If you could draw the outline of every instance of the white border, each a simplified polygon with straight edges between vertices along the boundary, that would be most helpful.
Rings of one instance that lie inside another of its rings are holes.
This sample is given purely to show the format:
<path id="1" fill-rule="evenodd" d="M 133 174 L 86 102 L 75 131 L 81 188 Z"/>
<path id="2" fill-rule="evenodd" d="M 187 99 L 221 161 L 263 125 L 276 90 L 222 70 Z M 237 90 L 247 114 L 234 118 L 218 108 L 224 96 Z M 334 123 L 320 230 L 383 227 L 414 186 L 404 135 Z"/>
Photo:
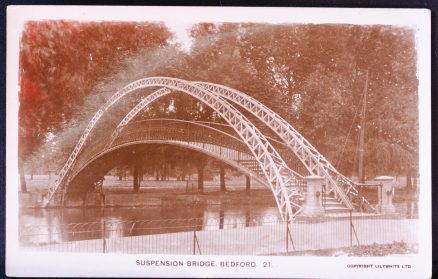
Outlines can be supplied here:
<path id="1" fill-rule="evenodd" d="M 423 9 L 347 9 L 323 8 L 234 8 L 212 7 L 132 7 L 81 6 L 9 6 L 7 10 L 7 90 L 6 107 L 7 117 L 6 150 L 6 219 L 6 271 L 8 276 L 74 276 L 141 277 L 147 276 L 174 277 L 296 277 L 368 278 L 373 277 L 422 278 L 431 276 L 431 148 L 431 128 L 430 94 L 431 82 L 430 61 L 431 57 L 430 38 L 430 11 Z M 19 39 L 25 22 L 29 20 L 57 19 L 87 21 L 160 21 L 176 26 L 200 22 L 255 22 L 278 23 L 341 23 L 368 25 L 381 24 L 413 27 L 417 30 L 416 37 L 418 56 L 419 93 L 420 175 L 421 188 L 419 203 L 421 237 L 418 255 L 378 257 L 287 257 L 193 256 L 156 255 L 150 256 L 126 255 L 31 253 L 20 250 L 18 244 L 18 190 L 17 150 L 18 136 L 18 63 Z M 240 268 L 191 268 L 185 267 L 177 269 L 137 267 L 134 260 L 147 258 L 197 260 L 205 259 L 214 260 L 249 260 L 257 262 L 258 267 L 250 269 Z M 355 270 L 347 269 L 347 264 L 408 264 L 412 266 L 411 270 L 393 269 L 375 271 L 365 269 Z M 273 267 L 268 269 L 260 266 L 263 261 L 270 261 Z"/>

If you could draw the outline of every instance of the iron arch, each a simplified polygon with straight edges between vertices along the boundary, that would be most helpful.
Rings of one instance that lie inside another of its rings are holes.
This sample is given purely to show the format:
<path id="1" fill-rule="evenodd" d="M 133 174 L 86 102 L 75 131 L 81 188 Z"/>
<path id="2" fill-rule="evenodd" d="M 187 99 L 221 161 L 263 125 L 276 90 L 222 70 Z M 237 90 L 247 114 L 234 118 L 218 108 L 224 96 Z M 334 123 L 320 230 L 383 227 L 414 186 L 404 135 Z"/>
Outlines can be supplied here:
<path id="1" fill-rule="evenodd" d="M 348 208 L 352 209 L 353 205 L 347 194 L 357 199 L 358 192 L 353 182 L 338 172 L 328 160 L 321 154 L 297 131 L 284 119 L 269 108 L 255 99 L 235 89 L 214 83 L 200 82 L 194 82 L 192 83 L 199 86 L 222 98 L 237 104 L 256 117 L 277 134 L 280 138 L 299 159 L 311 174 L 322 176 L 326 179 L 326 184 L 330 191 L 334 191 Z M 127 114 L 117 127 L 112 136 L 113 140 L 120 133 L 124 126 L 128 124 L 140 111 L 150 104 L 149 98 L 145 97 Z M 165 87 L 152 94 L 169 94 L 171 91 Z M 368 203 L 362 196 L 363 202 Z"/>
<path id="2" fill-rule="evenodd" d="M 46 206 L 66 175 L 81 149 L 93 128 L 107 109 L 125 95 L 135 90 L 150 87 L 165 87 L 172 90 L 183 92 L 196 98 L 216 111 L 229 125 L 233 127 L 256 158 L 260 166 L 263 171 L 273 193 L 282 217 L 287 218 L 292 215 L 292 210 L 289 197 L 287 191 L 287 185 L 298 185 L 300 177 L 289 169 L 280 156 L 269 142 L 263 135 L 251 122 L 229 103 L 207 90 L 183 80 L 172 78 L 158 77 L 141 79 L 129 84 L 112 96 L 96 113 L 89 123 L 71 155 L 60 172 L 55 184 L 50 186 L 47 194 L 44 199 L 44 205 Z M 159 90 L 147 96 L 153 101 L 168 93 Z"/>

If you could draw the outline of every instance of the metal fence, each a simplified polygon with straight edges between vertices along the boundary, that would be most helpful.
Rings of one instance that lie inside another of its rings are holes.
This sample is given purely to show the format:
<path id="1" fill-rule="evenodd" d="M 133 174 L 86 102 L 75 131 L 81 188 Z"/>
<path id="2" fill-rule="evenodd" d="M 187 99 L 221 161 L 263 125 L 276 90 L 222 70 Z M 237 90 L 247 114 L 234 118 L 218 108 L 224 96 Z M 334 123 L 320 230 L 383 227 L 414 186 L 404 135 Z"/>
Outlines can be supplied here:
<path id="1" fill-rule="evenodd" d="M 318 250 L 376 243 L 383 244 L 401 241 L 412 244 L 417 243 L 417 219 L 408 219 L 395 216 L 371 215 L 356 215 L 350 212 L 336 217 L 302 218 L 291 223 L 280 220 L 277 216 L 225 216 L 221 218 L 204 218 L 132 221 L 115 221 L 107 220 L 99 222 L 70 224 L 55 226 L 25 226 L 20 229 L 20 242 L 23 248 L 49 251 L 64 252 L 158 254 L 251 255 L 272 255 L 296 251 Z"/>

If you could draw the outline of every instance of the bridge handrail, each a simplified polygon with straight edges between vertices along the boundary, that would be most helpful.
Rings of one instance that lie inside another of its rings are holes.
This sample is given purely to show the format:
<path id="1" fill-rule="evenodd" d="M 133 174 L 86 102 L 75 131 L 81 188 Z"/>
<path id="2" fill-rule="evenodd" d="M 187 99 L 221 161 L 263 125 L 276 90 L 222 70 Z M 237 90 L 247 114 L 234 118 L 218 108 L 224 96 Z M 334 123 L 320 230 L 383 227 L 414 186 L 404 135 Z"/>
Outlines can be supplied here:
<path id="1" fill-rule="evenodd" d="M 132 132 L 139 133 L 145 133 L 150 132 L 152 128 L 156 131 L 172 132 L 171 130 L 162 126 L 158 125 L 155 127 L 148 127 L 148 130 L 136 131 L 137 126 L 154 120 L 147 120 L 145 121 L 140 121 L 132 122 L 126 126 L 123 134 L 119 134 L 117 138 L 109 145 L 107 141 L 102 141 L 96 144 L 90 145 L 92 147 L 89 149 L 84 149 L 81 156 L 75 164 L 75 168 L 81 168 L 83 164 L 88 164 L 92 160 L 105 149 L 117 145 L 122 137 L 127 137 L 130 132 L 130 129 L 135 130 Z M 221 144 L 225 147 L 225 143 L 230 142 L 222 139 L 226 136 L 242 144 L 239 148 L 240 152 L 241 150 L 247 151 L 247 149 L 243 147 L 244 143 L 239 139 L 225 133 L 221 132 L 222 138 L 221 136 L 222 142 L 219 141 L 219 137 L 214 137 L 219 142 L 215 142 L 219 145 Z M 158 133 L 153 133 L 152 136 L 158 137 Z M 215 130 L 216 133 L 221 131 Z M 198 141 L 203 139 L 197 138 Z M 235 144 L 234 147 L 238 147 Z"/>
<path id="2" fill-rule="evenodd" d="M 230 125 L 221 123 L 205 121 L 191 121 L 178 119 L 162 118 L 156 118 L 154 119 L 150 119 L 135 121 L 136 123 L 145 122 L 156 122 L 163 123 L 159 125 L 173 125 L 177 123 L 185 123 L 191 125 L 205 126 L 221 133 L 224 133 L 229 136 L 234 137 L 238 141 L 243 142 L 241 139 L 236 137 L 234 129 Z M 294 166 L 294 168 L 290 168 L 297 174 L 302 176 L 304 172 L 300 165 L 296 165 L 296 158 L 298 158 L 294 153 L 293 156 L 288 152 L 282 152 L 282 158 L 287 162 L 289 166 Z M 135 113 L 128 113 L 129 119 L 124 119 L 117 127 L 111 136 L 111 140 L 109 141 L 108 146 L 110 146 L 112 141 L 121 133 L 126 125 L 134 123 L 130 121 L 135 117 Z M 271 137 L 266 136 L 267 139 L 272 142 L 280 145 L 280 148 L 289 148 L 286 144 Z M 136 108 L 135 110 L 140 112 L 140 108 Z M 227 131 L 224 131 L 224 127 Z M 294 169 L 297 168 L 297 170 Z"/>
<path id="3" fill-rule="evenodd" d="M 211 127 L 214 125 L 208 125 L 208 123 L 212 124 L 216 124 L 212 122 L 204 122 L 183 120 L 179 119 L 161 118 L 155 118 L 153 119 L 145 119 L 133 122 L 130 122 L 123 126 L 132 125 L 141 125 L 144 123 L 150 123 L 151 127 L 153 123 L 157 125 L 155 126 L 161 127 L 165 125 L 173 125 L 184 124 L 193 126 L 198 127 L 204 127 L 209 129 L 212 131 L 214 131 L 232 138 L 237 141 L 242 142 L 240 143 L 244 144 L 242 140 L 231 133 L 228 133 L 225 131 Z M 230 129 L 231 129 L 233 133 L 234 131 L 231 126 L 227 125 Z"/>

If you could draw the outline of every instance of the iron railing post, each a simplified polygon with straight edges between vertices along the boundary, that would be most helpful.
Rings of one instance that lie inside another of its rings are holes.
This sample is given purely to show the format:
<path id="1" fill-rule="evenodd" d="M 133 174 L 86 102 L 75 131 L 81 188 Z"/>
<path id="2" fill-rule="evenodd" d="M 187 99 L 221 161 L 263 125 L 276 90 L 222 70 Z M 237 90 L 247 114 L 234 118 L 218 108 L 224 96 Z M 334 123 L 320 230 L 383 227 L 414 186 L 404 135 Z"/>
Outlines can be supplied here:
<path id="1" fill-rule="evenodd" d="M 288 252 L 289 244 L 289 240 L 290 238 L 290 242 L 294 251 L 296 250 L 295 247 L 292 236 L 289 226 L 291 222 L 290 221 L 288 214 L 286 212 L 286 252 Z"/>
<path id="2" fill-rule="evenodd" d="M 381 213 L 382 211 L 381 206 L 382 208 L 383 198 L 383 183 L 381 182 L 380 181 L 379 188 L 380 193 L 379 198 L 379 212 Z"/>
<path id="3" fill-rule="evenodd" d="M 103 221 L 103 253 L 106 253 L 106 223 L 107 222 Z"/>
<path id="4" fill-rule="evenodd" d="M 350 229 L 350 247 L 354 246 L 353 245 L 353 239 L 352 241 L 353 234 L 352 236 L 353 232 L 352 216 L 352 211 L 350 208 L 350 217 L 349 219 L 350 223 L 349 221 Z"/>
<path id="5" fill-rule="evenodd" d="M 193 255 L 196 255 L 196 232 L 194 229 L 193 234 Z"/>
<path id="6" fill-rule="evenodd" d="M 290 241 L 292 246 L 293 251 L 297 251 L 296 250 L 292 236 L 292 234 L 290 230 L 291 229 L 288 230 L 289 232 Z"/>
<path id="7" fill-rule="evenodd" d="M 288 252 L 289 238 L 289 228 L 288 224 L 289 222 L 288 218 L 288 214 L 286 212 L 286 252 Z"/>
<path id="8" fill-rule="evenodd" d="M 326 184 L 322 184 L 321 187 L 321 199 L 322 205 L 325 211 L 326 207 L 325 195 L 326 190 L 325 188 Z"/>

